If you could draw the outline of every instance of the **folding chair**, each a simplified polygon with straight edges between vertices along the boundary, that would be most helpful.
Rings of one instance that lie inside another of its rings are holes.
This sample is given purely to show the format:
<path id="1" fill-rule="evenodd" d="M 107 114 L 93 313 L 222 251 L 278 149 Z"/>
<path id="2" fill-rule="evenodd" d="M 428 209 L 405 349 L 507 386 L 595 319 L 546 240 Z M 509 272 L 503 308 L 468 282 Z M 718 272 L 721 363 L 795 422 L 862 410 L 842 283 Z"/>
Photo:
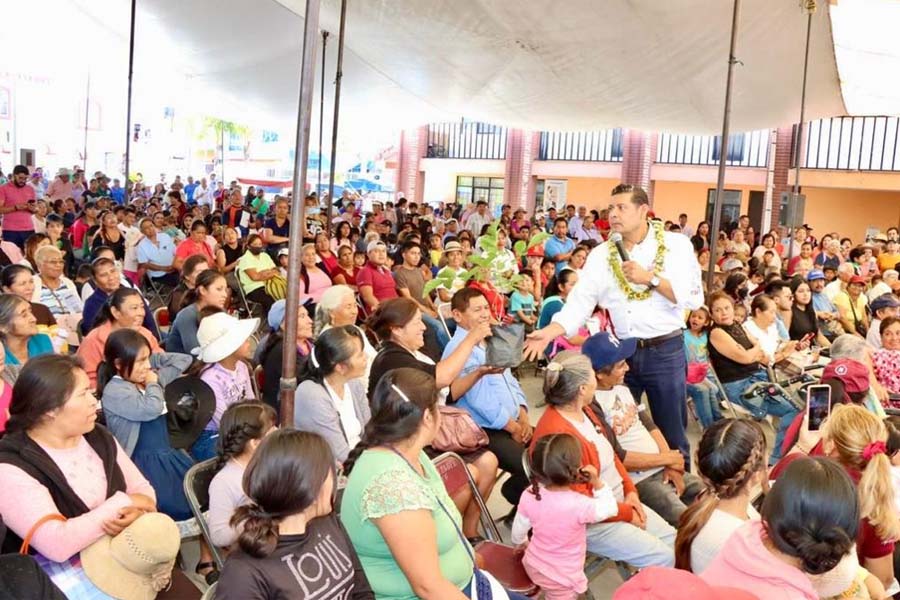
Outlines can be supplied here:
<path id="1" fill-rule="evenodd" d="M 249 317 L 254 315 L 254 309 L 256 309 L 259 315 L 263 317 L 263 306 L 259 303 L 248 299 L 242 285 L 240 283 L 240 276 L 241 272 L 237 267 L 235 270 L 235 275 L 238 281 L 238 285 L 239 297 L 244 309 Z"/>
<path id="2" fill-rule="evenodd" d="M 584 569 L 585 575 L 589 583 L 598 576 L 602 571 L 611 566 L 615 567 L 623 581 L 626 581 L 632 577 L 634 573 L 627 563 L 621 561 L 617 561 L 588 552 L 585 559 L 585 565 Z M 525 449 L 522 456 L 522 465 L 526 476 L 530 479 L 532 474 L 529 450 Z M 586 600 L 594 600 L 594 597 L 589 587 L 585 593 Z"/>
<path id="3" fill-rule="evenodd" d="M 156 283 L 146 271 L 143 275 L 140 286 L 151 304 L 155 301 L 163 306 L 167 306 L 172 293 L 173 289 L 165 284 Z"/>
<path id="4" fill-rule="evenodd" d="M 218 549 L 212 541 L 210 531 L 204 513 L 209 507 L 209 486 L 215 473 L 216 457 L 193 465 L 186 473 L 183 484 L 184 491 L 192 512 L 195 517 L 201 532 L 211 551 L 218 570 L 221 571 L 224 561 Z"/>
<path id="5" fill-rule="evenodd" d="M 451 304 L 448 302 L 444 303 L 439 303 L 436 307 L 436 311 L 441 322 L 447 335 L 450 336 L 452 335 L 450 331 L 449 327 L 447 323 L 447 319 L 452 318 L 451 309 Z"/>
<path id="6" fill-rule="evenodd" d="M 488 540 L 477 544 L 474 549 L 484 561 L 484 569 L 493 575 L 506 589 L 531 597 L 537 596 L 541 589 L 532 582 L 525 571 L 515 547 L 504 544 L 482 497 L 465 463 L 459 455 L 447 452 L 433 459 L 433 463 L 440 475 L 447 491 L 451 496 L 467 485 L 479 507 L 482 527 Z"/>

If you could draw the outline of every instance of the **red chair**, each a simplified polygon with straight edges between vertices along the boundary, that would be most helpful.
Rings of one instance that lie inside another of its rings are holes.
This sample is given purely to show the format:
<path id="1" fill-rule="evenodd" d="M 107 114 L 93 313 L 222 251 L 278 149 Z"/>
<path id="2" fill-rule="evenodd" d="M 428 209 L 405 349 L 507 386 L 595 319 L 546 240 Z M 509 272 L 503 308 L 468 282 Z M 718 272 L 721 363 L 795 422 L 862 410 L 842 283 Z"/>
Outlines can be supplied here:
<path id="1" fill-rule="evenodd" d="M 521 555 L 515 547 L 504 544 L 499 532 L 475 483 L 465 463 L 459 455 L 447 452 L 433 459 L 433 463 L 440 474 L 448 494 L 452 496 L 468 485 L 473 498 L 479 506 L 481 523 L 487 540 L 476 545 L 474 549 L 476 553 L 483 561 L 483 568 L 492 575 L 508 590 L 531 597 L 537 596 L 541 589 L 532 582 L 525 571 L 521 561 Z"/>
<path id="2" fill-rule="evenodd" d="M 257 399 L 262 399 L 261 393 L 264 388 L 265 379 L 265 375 L 263 365 L 258 365 L 253 369 L 254 382 L 256 387 Z"/>
<path id="3" fill-rule="evenodd" d="M 156 309 L 153 313 L 153 317 L 156 322 L 157 326 L 161 331 L 170 327 L 170 321 L 169 312 L 167 307 L 163 306 Z"/>

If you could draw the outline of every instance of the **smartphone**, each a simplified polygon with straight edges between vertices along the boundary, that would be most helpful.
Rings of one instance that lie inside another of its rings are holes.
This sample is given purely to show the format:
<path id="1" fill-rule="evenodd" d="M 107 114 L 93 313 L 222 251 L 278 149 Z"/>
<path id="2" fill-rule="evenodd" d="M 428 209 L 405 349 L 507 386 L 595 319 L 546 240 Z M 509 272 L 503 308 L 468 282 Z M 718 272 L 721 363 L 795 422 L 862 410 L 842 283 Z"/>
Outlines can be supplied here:
<path id="1" fill-rule="evenodd" d="M 808 425 L 809 431 L 819 431 L 823 423 L 830 414 L 831 404 L 831 387 L 827 385 L 812 385 L 807 388 L 807 403 Z"/>

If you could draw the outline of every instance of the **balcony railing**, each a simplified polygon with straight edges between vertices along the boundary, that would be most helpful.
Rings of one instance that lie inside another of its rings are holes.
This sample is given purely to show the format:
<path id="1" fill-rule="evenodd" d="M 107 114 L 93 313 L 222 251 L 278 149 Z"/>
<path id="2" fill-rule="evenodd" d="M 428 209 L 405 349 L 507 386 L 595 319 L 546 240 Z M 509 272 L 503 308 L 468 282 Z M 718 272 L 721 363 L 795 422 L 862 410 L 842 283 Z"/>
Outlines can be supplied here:
<path id="1" fill-rule="evenodd" d="M 721 136 L 703 136 L 663 133 L 659 133 L 656 162 L 660 163 L 698 165 L 718 165 L 721 148 Z M 737 167 L 750 167 L 763 168 L 767 166 L 768 160 L 769 130 L 758 130 L 749 132 L 730 135 L 726 157 L 726 165 Z"/>
<path id="2" fill-rule="evenodd" d="M 805 134 L 805 152 L 803 158 L 803 168 L 814 169 L 854 170 L 865 171 L 900 171 L 900 148 L 897 143 L 900 138 L 900 120 L 896 117 L 874 116 L 872 117 L 837 117 L 813 121 L 808 124 Z M 796 141 L 796 126 L 794 138 Z"/>
<path id="3" fill-rule="evenodd" d="M 426 151 L 426 158 L 481 159 L 505 160 L 506 156 L 507 142 L 507 128 L 486 123 L 462 121 L 449 123 L 436 123 L 428 125 L 428 143 Z"/>
<path id="4" fill-rule="evenodd" d="M 540 139 L 539 160 L 584 161 L 607 162 L 617 162 L 622 161 L 623 134 L 620 128 L 595 131 L 577 132 L 554 132 L 542 131 Z"/>

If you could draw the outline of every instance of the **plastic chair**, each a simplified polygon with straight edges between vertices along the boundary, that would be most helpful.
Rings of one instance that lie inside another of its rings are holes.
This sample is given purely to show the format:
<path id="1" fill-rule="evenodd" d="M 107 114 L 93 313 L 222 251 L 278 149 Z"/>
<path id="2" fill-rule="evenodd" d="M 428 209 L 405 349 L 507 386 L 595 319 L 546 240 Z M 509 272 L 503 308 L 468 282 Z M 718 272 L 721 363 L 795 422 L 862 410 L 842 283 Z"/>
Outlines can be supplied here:
<path id="1" fill-rule="evenodd" d="M 447 323 L 447 319 L 452 318 L 451 307 L 451 303 L 446 302 L 444 303 L 439 303 L 436 307 L 436 311 L 441 322 L 447 335 L 451 337 L 451 333 Z"/>
<path id="2" fill-rule="evenodd" d="M 598 576 L 602 571 L 611 566 L 615 567 L 623 581 L 626 581 L 632 577 L 634 573 L 627 563 L 621 561 L 617 561 L 588 552 L 585 559 L 584 573 L 589 583 Z M 531 479 L 532 474 L 529 450 L 527 449 L 523 451 L 522 460 L 523 469 L 527 477 Z M 593 595 L 589 588 L 585 591 L 585 596 L 587 600 L 595 600 Z"/>
<path id="3" fill-rule="evenodd" d="M 215 474 L 216 457 L 193 465 L 186 473 L 183 484 L 184 491 L 192 512 L 197 520 L 201 532 L 209 547 L 218 570 L 221 571 L 224 561 L 218 549 L 212 541 L 210 531 L 204 513 L 209 507 L 209 486 Z"/>
<path id="4" fill-rule="evenodd" d="M 215 598 L 216 590 L 218 582 L 215 582 L 205 590 L 201 596 L 201 600 L 212 600 Z"/>
<path id="5" fill-rule="evenodd" d="M 161 306 L 153 311 L 153 317 L 158 329 L 161 333 L 168 332 L 171 325 L 169 312 L 167 306 Z"/>
<path id="6" fill-rule="evenodd" d="M 447 452 L 433 459 L 433 463 L 440 475 L 447 491 L 451 496 L 467 485 L 480 510 L 480 518 L 483 530 L 488 540 L 477 544 L 474 549 L 484 561 L 484 569 L 490 573 L 508 590 L 532 597 L 539 593 L 540 588 L 531 581 L 521 564 L 521 556 L 515 547 L 504 544 L 484 501 L 465 463 L 458 454 Z"/>
<path id="7" fill-rule="evenodd" d="M 265 376 L 264 369 L 263 365 L 257 365 L 253 370 L 253 375 L 252 382 L 255 388 L 256 398 L 262 400 L 262 391 L 264 388 L 265 380 Z"/>

